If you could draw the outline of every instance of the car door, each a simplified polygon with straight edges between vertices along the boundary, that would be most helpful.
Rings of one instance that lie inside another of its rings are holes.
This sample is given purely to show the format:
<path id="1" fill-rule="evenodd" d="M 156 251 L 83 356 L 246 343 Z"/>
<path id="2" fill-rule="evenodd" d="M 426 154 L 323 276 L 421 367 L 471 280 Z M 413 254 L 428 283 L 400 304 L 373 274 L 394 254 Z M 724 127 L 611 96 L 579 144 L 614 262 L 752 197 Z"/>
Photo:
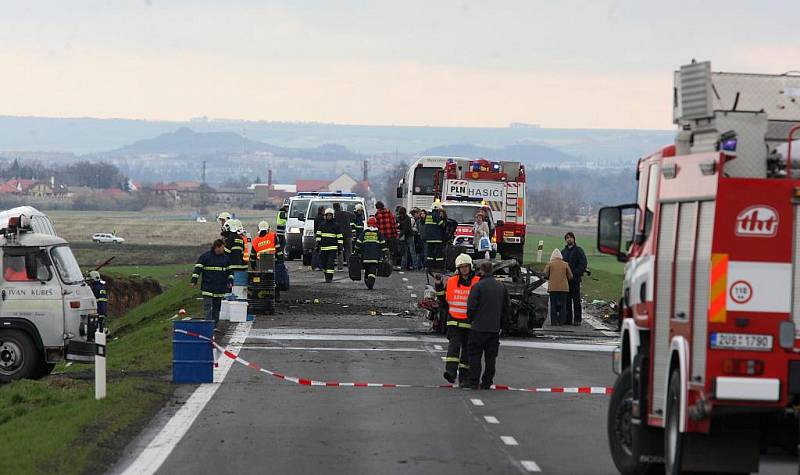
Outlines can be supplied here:
<path id="1" fill-rule="evenodd" d="M 53 272 L 49 257 L 43 249 L 14 247 L 3 247 L 0 298 L 0 310 L 4 318 L 25 320 L 33 324 L 39 332 L 43 345 L 47 347 L 59 347 L 63 345 L 64 325 L 64 317 L 61 290 L 59 283 Z"/>

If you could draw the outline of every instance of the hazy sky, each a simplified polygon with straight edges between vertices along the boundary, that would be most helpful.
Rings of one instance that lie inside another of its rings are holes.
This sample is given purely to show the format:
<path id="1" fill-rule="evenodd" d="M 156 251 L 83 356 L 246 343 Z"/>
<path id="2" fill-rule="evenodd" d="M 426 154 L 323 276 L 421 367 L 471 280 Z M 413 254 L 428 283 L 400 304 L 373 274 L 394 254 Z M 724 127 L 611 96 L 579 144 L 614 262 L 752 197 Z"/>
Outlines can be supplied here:
<path id="1" fill-rule="evenodd" d="M 799 0 L 722 1 L 602 1 L 492 1 L 216 1 L 192 0 L 66 1 L 0 0 L 0 115 L 79 116 L 185 120 L 197 116 L 279 121 L 314 121 L 361 124 L 504 126 L 513 121 L 537 123 L 550 127 L 671 128 L 672 70 L 694 58 L 711 60 L 715 70 L 778 73 L 800 69 Z"/>

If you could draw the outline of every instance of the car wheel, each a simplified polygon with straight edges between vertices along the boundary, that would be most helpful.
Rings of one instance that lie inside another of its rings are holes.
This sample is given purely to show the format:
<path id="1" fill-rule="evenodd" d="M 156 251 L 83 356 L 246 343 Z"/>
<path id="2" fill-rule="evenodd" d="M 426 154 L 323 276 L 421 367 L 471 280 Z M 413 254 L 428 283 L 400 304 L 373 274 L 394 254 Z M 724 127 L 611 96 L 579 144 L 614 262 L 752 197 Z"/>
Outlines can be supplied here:
<path id="1" fill-rule="evenodd" d="M 667 394 L 667 402 L 664 441 L 665 474 L 670 475 L 677 475 L 681 473 L 682 457 L 682 450 L 684 435 L 680 431 L 680 374 L 678 370 L 673 370 L 669 382 L 669 386 Z"/>
<path id="2" fill-rule="evenodd" d="M 28 334 L 18 330 L 5 330 L 0 333 L 0 382 L 9 382 L 15 380 L 34 377 L 39 366 L 40 355 L 36 348 L 32 339 Z"/>

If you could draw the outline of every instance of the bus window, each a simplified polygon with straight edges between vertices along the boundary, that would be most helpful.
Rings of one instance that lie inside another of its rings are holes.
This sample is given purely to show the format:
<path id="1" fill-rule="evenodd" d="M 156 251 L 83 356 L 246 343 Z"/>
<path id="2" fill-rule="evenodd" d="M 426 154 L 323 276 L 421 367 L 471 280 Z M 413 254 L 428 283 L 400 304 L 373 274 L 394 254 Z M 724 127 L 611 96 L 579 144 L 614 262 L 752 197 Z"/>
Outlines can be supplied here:
<path id="1" fill-rule="evenodd" d="M 425 195 L 434 196 L 435 184 L 436 172 L 442 168 L 438 167 L 417 167 L 414 171 L 413 187 L 412 192 L 416 195 Z"/>

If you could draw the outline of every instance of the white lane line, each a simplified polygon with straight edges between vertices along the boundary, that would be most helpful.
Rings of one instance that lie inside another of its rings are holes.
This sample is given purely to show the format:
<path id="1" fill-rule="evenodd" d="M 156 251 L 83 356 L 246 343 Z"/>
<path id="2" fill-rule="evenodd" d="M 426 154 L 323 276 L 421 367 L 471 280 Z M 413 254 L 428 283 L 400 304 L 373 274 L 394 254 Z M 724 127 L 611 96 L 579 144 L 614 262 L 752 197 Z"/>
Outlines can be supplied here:
<path id="1" fill-rule="evenodd" d="M 504 444 L 510 446 L 515 446 L 519 445 L 515 438 L 511 436 L 502 436 L 500 437 Z"/>
<path id="2" fill-rule="evenodd" d="M 289 346 L 243 346 L 242 349 L 251 350 L 270 350 L 315 351 L 371 351 L 402 352 L 427 352 L 427 350 L 418 348 L 389 348 L 385 347 L 377 348 L 366 348 L 350 347 L 346 348 L 332 347 L 311 347 Z"/>
<path id="3" fill-rule="evenodd" d="M 524 469 L 528 471 L 529 472 L 541 472 L 541 468 L 534 461 L 530 460 L 522 460 L 520 462 Z"/>
<path id="4" fill-rule="evenodd" d="M 408 282 L 409 279 L 404 277 L 401 279 L 405 282 Z"/>
<path id="5" fill-rule="evenodd" d="M 476 399 L 470 399 L 471 403 L 475 406 L 484 406 L 484 404 L 482 400 L 480 399 L 474 398 Z"/>
<path id="6" fill-rule="evenodd" d="M 406 289 L 413 290 L 413 286 L 411 285 L 407 285 L 406 287 L 408 288 Z"/>
<path id="7" fill-rule="evenodd" d="M 417 294 L 412 293 L 409 295 L 413 298 L 417 298 Z"/>
<path id="8" fill-rule="evenodd" d="M 281 340 L 330 341 L 392 341 L 405 342 L 444 343 L 448 342 L 445 338 L 433 337 L 383 335 L 327 334 L 289 333 L 271 333 L 266 332 L 259 334 L 252 334 L 247 338 L 251 341 L 260 340 L 276 341 Z M 503 347 L 573 351 L 602 352 L 613 352 L 617 345 L 577 343 L 539 342 L 520 340 L 503 340 Z"/>
<path id="9" fill-rule="evenodd" d="M 192 394 L 183 405 L 166 423 L 145 448 L 141 451 L 137 457 L 121 474 L 126 475 L 153 474 L 158 470 L 174 449 L 221 385 L 234 362 L 231 358 L 220 358 L 218 367 L 214 369 L 214 383 L 208 384 L 201 384 Z M 226 349 L 234 353 L 238 353 L 252 326 L 252 322 L 244 322 L 237 325 Z"/>
<path id="10" fill-rule="evenodd" d="M 444 348 L 440 345 L 437 344 L 433 345 L 435 350 L 440 351 L 444 350 L 442 349 Z"/>
<path id="11" fill-rule="evenodd" d="M 490 424 L 499 424 L 499 420 L 494 416 L 484 416 L 485 421 Z"/>

